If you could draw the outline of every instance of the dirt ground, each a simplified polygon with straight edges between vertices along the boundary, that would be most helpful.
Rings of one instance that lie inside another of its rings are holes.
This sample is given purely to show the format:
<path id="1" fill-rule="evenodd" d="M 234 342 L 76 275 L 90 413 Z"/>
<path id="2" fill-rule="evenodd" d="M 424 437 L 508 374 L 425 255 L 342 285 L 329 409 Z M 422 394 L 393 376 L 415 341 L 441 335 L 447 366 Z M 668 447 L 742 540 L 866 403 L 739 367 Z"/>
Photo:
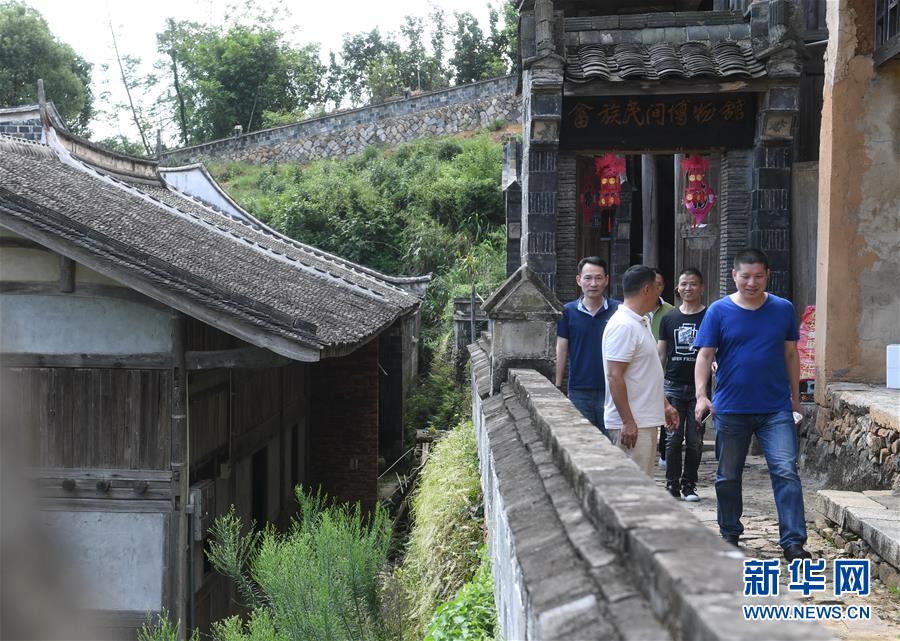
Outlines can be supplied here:
<path id="1" fill-rule="evenodd" d="M 831 578 L 831 565 L 834 559 L 846 557 L 843 549 L 836 547 L 820 533 L 828 525 L 823 516 L 815 511 L 815 492 L 823 486 L 817 479 L 802 475 L 808 532 L 807 549 L 817 558 L 825 558 L 827 562 L 827 589 L 823 592 L 815 592 L 807 598 L 800 598 L 806 604 L 837 604 L 841 605 L 862 604 L 871 606 L 872 616 L 870 621 L 822 623 L 838 638 L 849 641 L 900 641 L 900 592 L 892 591 L 876 579 L 872 581 L 869 597 L 834 597 Z M 762 456 L 748 456 L 743 479 L 744 515 L 742 521 L 746 530 L 741 540 L 741 547 L 748 558 L 782 558 L 782 552 L 778 544 L 778 528 L 773 495 L 765 461 Z M 699 502 L 683 504 L 700 520 L 718 534 L 714 485 L 716 466 L 714 452 L 705 450 L 699 472 L 698 495 L 702 498 Z M 790 576 L 782 563 L 782 593 L 789 593 L 786 588 Z M 658 467 L 655 475 L 658 483 L 665 485 L 664 469 Z"/>

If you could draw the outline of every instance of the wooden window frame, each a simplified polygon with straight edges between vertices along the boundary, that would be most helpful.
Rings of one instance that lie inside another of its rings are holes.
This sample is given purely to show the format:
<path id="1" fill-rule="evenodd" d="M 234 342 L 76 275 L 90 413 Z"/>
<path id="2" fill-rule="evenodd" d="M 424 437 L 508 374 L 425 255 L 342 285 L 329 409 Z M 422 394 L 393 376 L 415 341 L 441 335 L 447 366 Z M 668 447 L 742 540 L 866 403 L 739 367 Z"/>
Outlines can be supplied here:
<path id="1" fill-rule="evenodd" d="M 876 66 L 881 65 L 890 60 L 900 56 L 900 0 L 876 0 L 875 7 L 875 47 L 873 56 Z"/>

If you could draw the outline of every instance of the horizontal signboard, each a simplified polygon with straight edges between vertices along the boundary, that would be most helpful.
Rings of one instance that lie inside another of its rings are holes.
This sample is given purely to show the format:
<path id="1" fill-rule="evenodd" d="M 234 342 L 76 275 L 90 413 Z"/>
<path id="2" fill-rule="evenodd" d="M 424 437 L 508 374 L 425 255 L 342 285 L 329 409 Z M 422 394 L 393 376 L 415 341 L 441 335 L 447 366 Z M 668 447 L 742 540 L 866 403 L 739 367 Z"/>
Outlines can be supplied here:
<path id="1" fill-rule="evenodd" d="M 747 93 L 723 94 L 699 94 L 683 95 L 563 97 L 561 147 L 565 149 L 664 150 L 693 150 L 707 148 L 751 148 L 754 139 L 756 107 L 756 95 Z"/>

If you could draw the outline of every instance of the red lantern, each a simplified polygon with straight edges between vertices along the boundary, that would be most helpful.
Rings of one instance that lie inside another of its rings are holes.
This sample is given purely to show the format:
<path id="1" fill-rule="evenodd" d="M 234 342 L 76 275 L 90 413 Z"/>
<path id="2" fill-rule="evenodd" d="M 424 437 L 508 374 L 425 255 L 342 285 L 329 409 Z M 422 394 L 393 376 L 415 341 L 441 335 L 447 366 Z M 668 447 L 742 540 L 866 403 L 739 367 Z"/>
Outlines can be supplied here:
<path id="1" fill-rule="evenodd" d="M 599 178 L 600 188 L 597 197 L 597 206 L 603 209 L 611 209 L 621 205 L 621 185 L 625 171 L 625 161 L 623 157 L 612 154 L 607 154 L 603 156 L 595 158 L 595 172 Z"/>
<path id="2" fill-rule="evenodd" d="M 692 228 L 698 228 L 716 202 L 716 195 L 708 183 L 706 175 L 709 167 L 709 162 L 706 157 L 694 154 L 681 160 L 681 167 L 685 175 L 685 188 L 682 202 L 692 217 Z"/>

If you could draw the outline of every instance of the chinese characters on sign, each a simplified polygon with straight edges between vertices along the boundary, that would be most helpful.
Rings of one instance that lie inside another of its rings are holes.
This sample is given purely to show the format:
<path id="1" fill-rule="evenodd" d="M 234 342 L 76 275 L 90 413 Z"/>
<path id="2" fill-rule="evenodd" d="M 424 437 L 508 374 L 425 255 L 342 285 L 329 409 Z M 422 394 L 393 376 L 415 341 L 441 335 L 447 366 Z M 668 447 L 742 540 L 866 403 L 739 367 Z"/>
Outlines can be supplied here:
<path id="1" fill-rule="evenodd" d="M 717 118 L 726 121 L 740 121 L 745 119 L 745 100 L 741 98 L 727 99 L 723 104 L 717 105 L 711 102 L 701 102 L 690 105 L 687 99 L 681 99 L 676 104 L 667 105 L 662 102 L 646 105 L 641 104 L 635 99 L 630 99 L 604 103 L 594 115 L 590 113 L 594 108 L 580 102 L 571 110 L 572 124 L 577 129 L 584 129 L 590 126 L 592 117 L 597 119 L 604 126 L 633 124 L 638 127 L 673 125 L 679 127 L 684 127 L 690 123 L 697 124 L 706 124 Z"/>
<path id="2" fill-rule="evenodd" d="M 870 561 L 866 559 L 835 559 L 832 564 L 833 595 L 837 597 L 847 595 L 868 596 L 870 589 Z M 744 584 L 743 595 L 751 597 L 770 597 L 779 595 L 780 559 L 763 560 L 750 559 L 744 561 Z M 803 596 L 808 596 L 814 592 L 826 592 L 827 564 L 825 559 L 796 559 L 788 565 L 790 580 L 786 588 Z"/>
<path id="3" fill-rule="evenodd" d="M 617 149 L 698 149 L 706 147 L 739 147 L 752 145 L 755 124 L 756 102 L 755 94 L 739 94 L 565 97 L 563 107 L 563 130 L 561 146 L 570 149 L 597 147 Z"/>

